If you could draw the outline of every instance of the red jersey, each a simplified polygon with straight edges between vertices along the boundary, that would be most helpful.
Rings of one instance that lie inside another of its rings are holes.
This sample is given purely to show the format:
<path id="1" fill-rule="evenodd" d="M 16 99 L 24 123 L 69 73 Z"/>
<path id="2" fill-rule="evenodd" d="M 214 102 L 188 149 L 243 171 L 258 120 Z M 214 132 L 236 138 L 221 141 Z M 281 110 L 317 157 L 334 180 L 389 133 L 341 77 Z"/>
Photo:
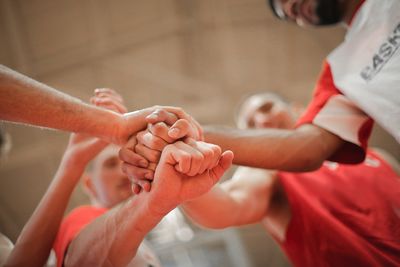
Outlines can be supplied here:
<path id="1" fill-rule="evenodd" d="M 353 267 L 357 266 L 400 266 L 400 178 L 387 164 L 374 154 L 369 153 L 365 162 L 358 165 L 343 165 L 332 162 L 328 162 L 317 171 L 306 173 L 292 173 L 280 172 L 279 176 L 290 203 L 291 215 L 291 220 L 288 226 L 285 240 L 281 245 L 284 250 L 294 265 L 307 267 L 314 266 L 322 267 L 327 266 Z"/>
<path id="2" fill-rule="evenodd" d="M 90 223 L 95 219 L 105 213 L 108 210 L 104 208 L 98 208 L 91 206 L 82 206 L 73 210 L 63 221 L 60 227 L 57 237 L 53 246 L 57 259 L 57 267 L 61 267 L 64 261 L 64 257 L 68 247 L 70 243 L 86 225 Z"/>

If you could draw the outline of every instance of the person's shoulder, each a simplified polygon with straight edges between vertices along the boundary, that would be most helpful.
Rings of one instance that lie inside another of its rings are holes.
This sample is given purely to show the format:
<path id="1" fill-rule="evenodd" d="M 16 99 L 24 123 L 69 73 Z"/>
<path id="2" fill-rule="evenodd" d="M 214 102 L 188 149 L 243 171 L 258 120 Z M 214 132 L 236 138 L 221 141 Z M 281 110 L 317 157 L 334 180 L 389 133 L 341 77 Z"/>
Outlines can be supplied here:
<path id="1" fill-rule="evenodd" d="M 64 222 L 67 223 L 70 221 L 77 221 L 75 220 L 82 221 L 87 221 L 97 217 L 107 212 L 107 209 L 93 206 L 89 205 L 83 205 L 85 206 L 80 206 L 75 208 L 65 217 Z"/>

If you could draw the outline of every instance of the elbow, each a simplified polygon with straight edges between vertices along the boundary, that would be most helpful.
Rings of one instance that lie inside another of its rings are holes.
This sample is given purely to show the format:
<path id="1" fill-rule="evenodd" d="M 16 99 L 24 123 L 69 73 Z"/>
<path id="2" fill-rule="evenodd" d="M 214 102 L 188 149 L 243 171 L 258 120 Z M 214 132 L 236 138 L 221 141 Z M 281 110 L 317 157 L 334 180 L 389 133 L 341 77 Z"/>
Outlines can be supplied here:
<path id="1" fill-rule="evenodd" d="M 318 154 L 317 156 L 307 157 L 304 158 L 297 170 L 293 170 L 296 171 L 309 172 L 317 170 L 321 167 L 324 161 L 324 160 L 323 156 L 322 159 Z"/>
<path id="2" fill-rule="evenodd" d="M 194 216 L 188 212 L 186 210 L 185 214 L 191 221 L 193 223 L 199 227 L 204 229 L 215 230 L 221 230 L 229 227 L 233 225 L 230 223 L 225 220 L 216 219 L 215 217 L 211 218 L 207 217 L 206 219 L 204 216 Z"/>

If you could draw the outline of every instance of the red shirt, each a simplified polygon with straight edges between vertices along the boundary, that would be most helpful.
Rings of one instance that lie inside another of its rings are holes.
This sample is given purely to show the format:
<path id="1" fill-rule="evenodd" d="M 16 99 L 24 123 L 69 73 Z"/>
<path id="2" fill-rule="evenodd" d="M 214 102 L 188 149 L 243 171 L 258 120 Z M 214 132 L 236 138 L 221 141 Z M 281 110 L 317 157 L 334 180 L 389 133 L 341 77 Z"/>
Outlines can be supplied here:
<path id="1" fill-rule="evenodd" d="M 292 217 L 287 229 L 285 241 L 281 245 L 284 250 L 294 265 L 307 267 L 314 266 L 322 267 L 327 266 L 353 267 L 357 266 L 400 266 L 400 177 L 383 161 L 373 154 L 369 153 L 366 161 L 358 165 L 342 165 L 332 162 L 325 165 L 315 172 L 303 173 L 292 173 L 280 172 L 280 178 L 290 203 Z"/>
<path id="2" fill-rule="evenodd" d="M 339 90 L 335 85 L 332 75 L 331 69 L 328 63 L 324 62 L 323 68 L 316 86 L 313 96 L 313 98 L 306 111 L 298 121 L 297 126 L 308 123 L 316 125 L 338 136 L 345 141 L 344 145 L 335 152 L 328 160 L 344 163 L 359 163 L 364 160 L 369 138 L 373 124 L 373 120 L 346 97 Z"/>
<path id="3" fill-rule="evenodd" d="M 108 210 L 103 208 L 98 208 L 91 206 L 82 206 L 73 210 L 63 221 L 61 225 L 53 247 L 57 258 L 57 267 L 61 267 L 70 242 L 74 239 L 85 226 L 90 223 L 95 219 L 105 213 Z"/>

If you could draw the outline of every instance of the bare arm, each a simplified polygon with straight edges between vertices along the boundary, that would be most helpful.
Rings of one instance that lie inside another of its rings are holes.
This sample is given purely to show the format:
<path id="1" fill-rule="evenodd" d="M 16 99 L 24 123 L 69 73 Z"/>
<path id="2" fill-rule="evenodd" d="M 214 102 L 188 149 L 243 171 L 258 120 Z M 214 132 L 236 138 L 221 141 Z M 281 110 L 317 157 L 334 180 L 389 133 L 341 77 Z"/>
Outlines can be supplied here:
<path id="1" fill-rule="evenodd" d="M 56 174 L 54 178 L 42 199 L 21 233 L 12 252 L 7 261 L 6 266 L 25 266 L 40 267 L 45 264 L 53 244 L 70 197 L 84 170 L 88 162 L 100 152 L 107 144 L 99 139 L 80 134 L 72 134 L 69 143 Z M 97 102 L 103 101 L 107 101 L 107 107 L 116 111 L 125 112 L 125 107 L 115 99 L 120 96 L 109 89 L 107 93 L 102 92 L 102 97 L 96 97 L 92 99 Z M 98 105 L 103 105 L 99 102 Z"/>
<path id="2" fill-rule="evenodd" d="M 161 156 L 161 160 L 155 172 L 155 176 L 151 192 L 143 192 L 95 220 L 82 230 L 70 244 L 64 264 L 66 266 L 126 266 L 135 255 L 140 244 L 147 233 L 170 211 L 183 201 L 195 198 L 206 192 L 217 182 L 224 172 L 230 166 L 233 156 L 230 151 L 223 154 L 212 145 L 195 143 L 191 145 L 179 142 L 165 148 Z M 87 252 L 90 247 L 90 253 Z"/>
<path id="3" fill-rule="evenodd" d="M 107 110 L 102 109 L 87 104 L 76 98 L 70 96 L 1 65 L 0 66 L 0 120 L 3 120 L 62 130 L 79 133 L 83 133 L 98 137 L 117 144 L 125 144 L 129 137 L 137 132 L 146 128 L 148 121 L 147 116 L 161 107 L 156 106 L 133 112 L 127 113 L 123 115 Z M 176 120 L 182 116 L 188 118 L 184 112 L 180 108 L 166 107 L 169 112 L 169 118 L 165 118 L 159 121 L 169 120 L 172 125 Z M 158 121 L 150 118 L 151 123 Z"/>
<path id="4" fill-rule="evenodd" d="M 70 197 L 84 170 L 84 166 L 69 163 L 70 159 L 65 156 L 62 161 L 58 170 L 50 186 L 21 233 L 12 252 L 9 257 L 5 266 L 33 266 L 42 267 L 46 262 L 53 244 Z"/>
<path id="5" fill-rule="evenodd" d="M 331 155 L 342 145 L 344 141 L 335 135 L 323 129 L 313 125 L 304 125 L 294 130 L 272 129 L 248 130 L 240 130 L 225 128 L 218 129 L 210 127 L 204 128 L 205 140 L 208 142 L 218 144 L 223 149 L 227 149 L 232 150 L 235 154 L 235 164 L 259 168 L 270 169 L 277 169 L 289 171 L 311 171 L 319 168 L 325 159 Z"/>
<path id="6" fill-rule="evenodd" d="M 110 140 L 116 136 L 115 130 L 121 125 L 122 120 L 122 116 L 113 112 L 107 110 L 101 109 L 83 102 L 78 99 L 63 93 L 12 70 L 0 64 L 0 119 L 10 121 L 74 132 L 80 132 L 100 137 L 104 137 Z"/>
<path id="7" fill-rule="evenodd" d="M 239 167 L 231 179 L 223 183 L 212 188 L 210 192 L 194 200 L 185 202 L 181 206 L 190 219 L 204 227 L 218 229 L 227 227 L 236 226 L 258 222 L 267 214 L 271 203 L 271 199 L 276 189 L 277 176 L 275 172 L 266 170 L 243 167 Z"/>
<path id="8" fill-rule="evenodd" d="M 152 211 L 148 205 L 148 195 L 143 194 L 137 195 L 98 218 L 84 228 L 70 244 L 64 262 L 64 266 L 126 266 L 136 254 L 138 249 L 146 234 L 160 222 L 164 215 Z"/>

